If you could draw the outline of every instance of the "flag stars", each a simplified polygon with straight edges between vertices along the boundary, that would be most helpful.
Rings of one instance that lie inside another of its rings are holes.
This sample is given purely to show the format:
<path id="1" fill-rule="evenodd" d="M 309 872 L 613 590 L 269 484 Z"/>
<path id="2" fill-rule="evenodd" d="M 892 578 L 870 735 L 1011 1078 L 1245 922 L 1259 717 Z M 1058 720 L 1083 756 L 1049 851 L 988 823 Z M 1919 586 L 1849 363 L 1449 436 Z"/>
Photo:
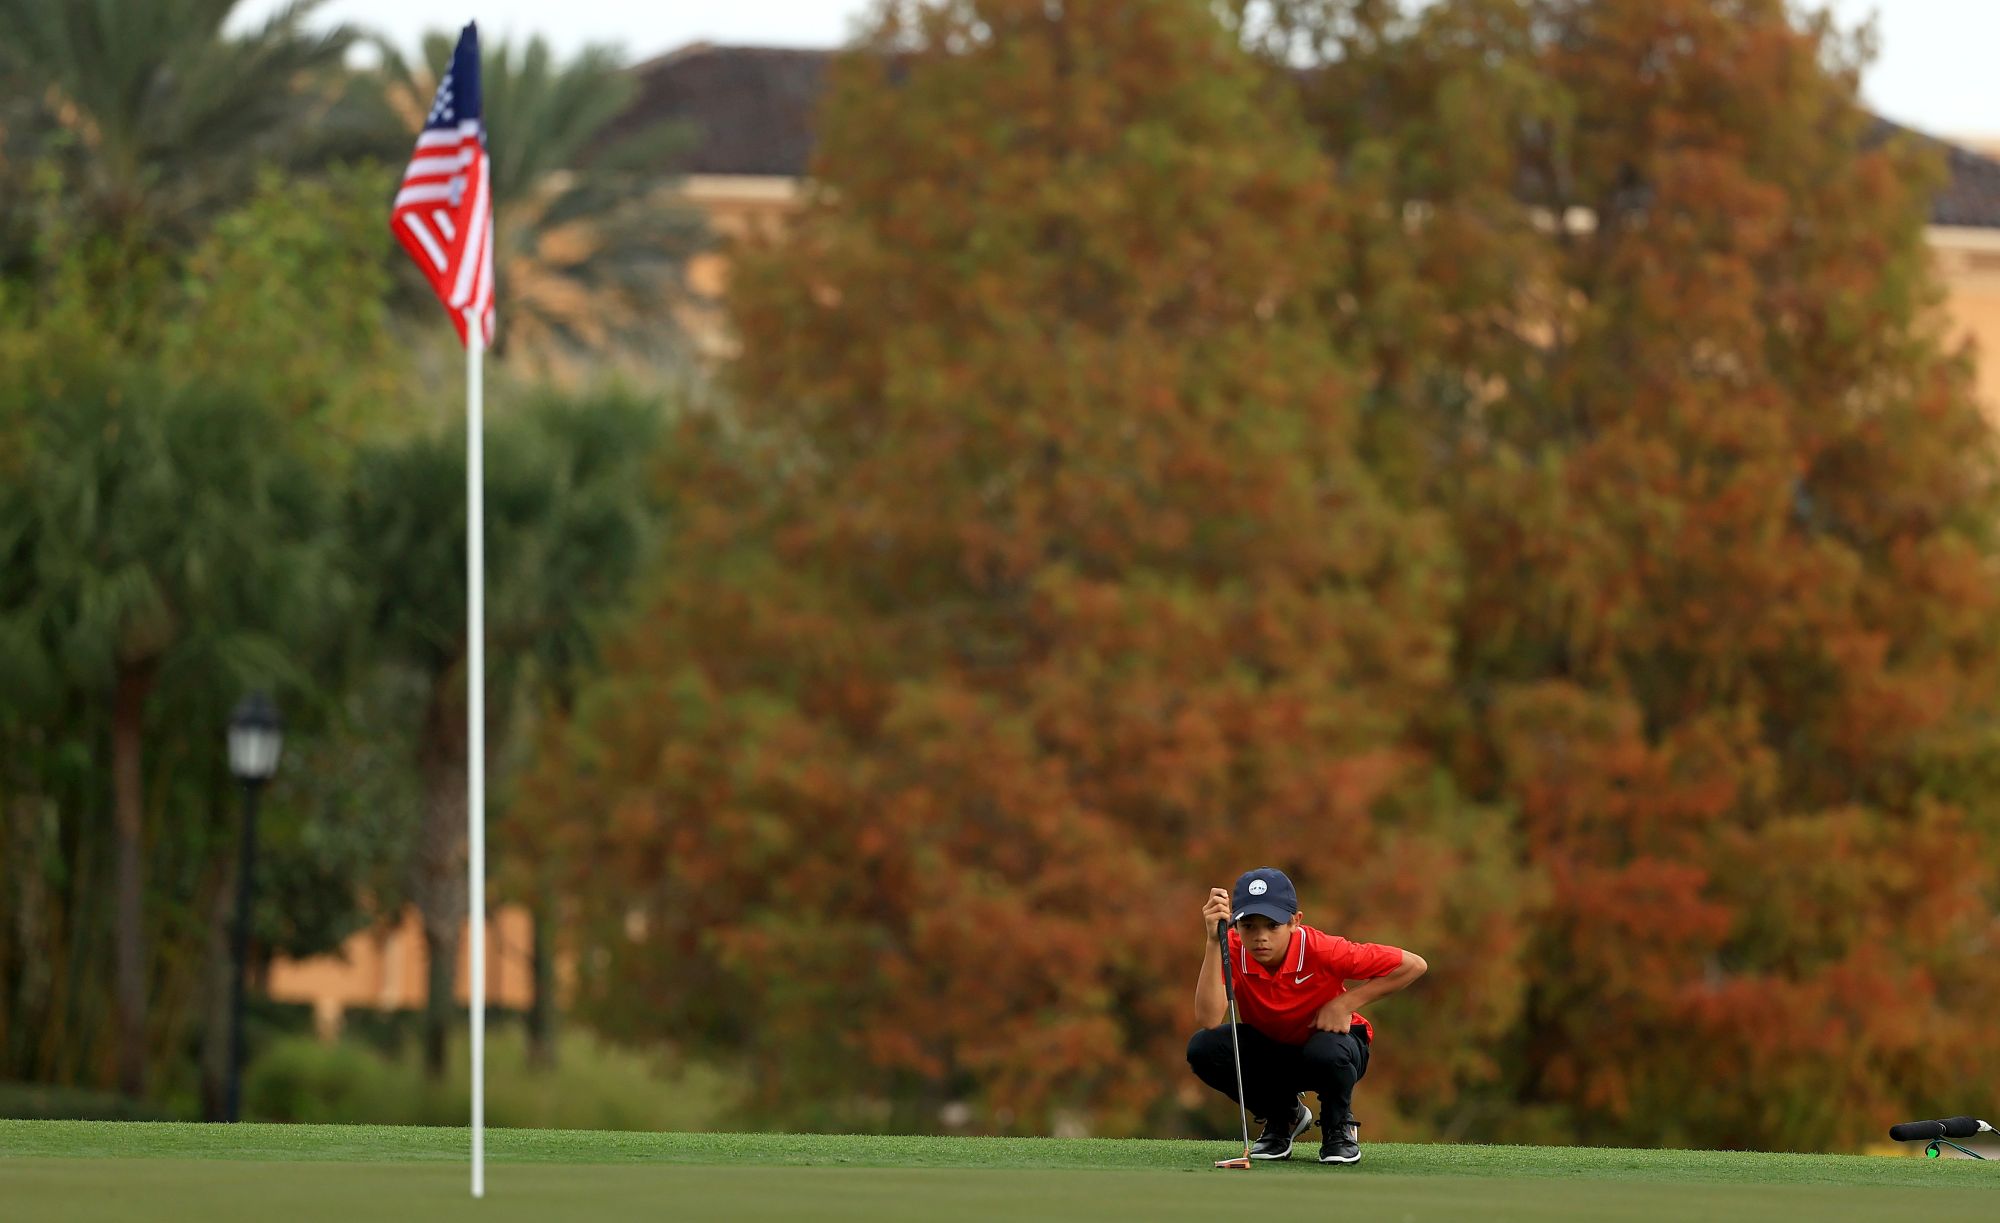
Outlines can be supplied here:
<path id="1" fill-rule="evenodd" d="M 453 73 L 447 72 L 440 82 L 433 106 L 427 119 L 427 124 L 441 120 L 450 121 L 454 118 L 454 102 Z"/>

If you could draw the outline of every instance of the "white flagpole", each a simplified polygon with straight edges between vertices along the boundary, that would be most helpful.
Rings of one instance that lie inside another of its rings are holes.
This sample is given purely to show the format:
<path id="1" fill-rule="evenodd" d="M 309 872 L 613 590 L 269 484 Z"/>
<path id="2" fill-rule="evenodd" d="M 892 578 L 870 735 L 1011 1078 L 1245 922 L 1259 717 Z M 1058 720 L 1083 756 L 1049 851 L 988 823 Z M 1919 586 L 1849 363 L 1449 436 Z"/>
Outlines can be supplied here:
<path id="1" fill-rule="evenodd" d="M 470 973 L 471 1196 L 483 1198 L 483 1087 L 486 935 L 484 907 L 485 869 L 484 818 L 484 728 L 483 399 L 482 360 L 484 344 L 482 322 L 473 309 L 465 313 L 467 332 L 467 423 L 468 737 L 468 838 Z"/>

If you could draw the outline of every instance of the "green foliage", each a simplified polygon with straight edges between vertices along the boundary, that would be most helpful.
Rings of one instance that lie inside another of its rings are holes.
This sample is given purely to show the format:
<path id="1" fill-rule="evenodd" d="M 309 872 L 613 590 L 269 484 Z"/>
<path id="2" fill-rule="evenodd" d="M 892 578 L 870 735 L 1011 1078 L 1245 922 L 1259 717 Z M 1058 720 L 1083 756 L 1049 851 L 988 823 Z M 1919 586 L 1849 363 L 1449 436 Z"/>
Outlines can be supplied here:
<path id="1" fill-rule="evenodd" d="M 535 667 L 556 678 L 588 659 L 590 631 L 597 617 L 608 612 L 653 542 L 659 505 L 649 490 L 649 477 L 667 407 L 652 397 L 616 389 L 579 395 L 532 391 L 519 404 L 496 406 L 485 439 L 485 508 L 493 659 L 502 679 Z M 465 437 L 462 424 L 442 431 L 381 440 L 356 454 L 347 499 L 352 571 L 366 574 L 375 600 L 359 623 L 366 650 L 435 674 L 457 664 L 464 652 Z"/>
<path id="2" fill-rule="evenodd" d="M 135 1101 L 115 1093 L 28 1083 L 0 1082 L 0 1118 L 123 1122 L 134 1121 L 158 1122 L 172 1120 L 164 1110 L 142 1101 Z"/>
<path id="3" fill-rule="evenodd" d="M 623 606 L 625 588 L 652 549 L 664 507 L 651 493 L 649 466 L 658 450 L 666 405 L 645 396 L 612 390 L 573 397 L 545 392 L 497 413 L 485 437 L 484 511 L 486 536 L 489 757 L 501 779 L 511 770 L 509 730 L 534 720 L 546 705 L 567 706 L 580 670 L 593 662 L 596 633 Z M 382 441 L 357 454 L 345 507 L 348 564 L 369 594 L 351 628 L 365 683 L 408 683 L 420 694 L 397 726 L 415 742 L 409 758 L 422 778 L 417 828 L 410 842 L 408 895 L 424 914 L 433 963 L 453 963 L 464 896 L 466 726 L 465 445 L 461 429 Z M 430 1066 L 440 1069 L 448 977 L 434 972 L 428 996 Z M 513 843 L 532 854 L 532 840 Z"/>
<path id="4" fill-rule="evenodd" d="M 344 26 L 310 31 L 306 22 L 318 0 L 293 2 L 258 28 L 234 37 L 221 32 L 238 0 L 101 0 L 72 4 L 6 0 L 0 4 L 0 78 L 39 103 L 29 125 L 38 146 L 63 167 L 72 206 L 86 214 L 88 228 L 154 242 L 184 243 L 247 190 L 260 164 L 311 164 L 314 145 L 315 79 L 337 68 L 354 35 Z"/>
<path id="5" fill-rule="evenodd" d="M 23 537 L 8 569 L 26 583 L 19 612 L 40 625 L 44 659 L 69 682 L 92 687 L 107 685 L 122 662 L 158 660 L 163 682 L 217 676 L 228 682 L 299 677 L 276 635 L 289 630 L 314 631 L 314 618 L 331 611 L 328 541 L 318 533 L 321 487 L 296 453 L 288 450 L 278 421 L 260 403 L 225 388 L 166 388 L 142 374 L 104 378 L 79 369 L 58 395 L 39 400 L 26 430 L 31 459 L 4 511 Z"/>
<path id="6" fill-rule="evenodd" d="M 309 1037 L 293 1037 L 273 1047 L 248 1070 L 245 1092 L 245 1114 L 253 1119 L 308 1123 L 381 1119 L 373 1113 L 409 1096 L 408 1086 L 394 1070 L 364 1048 L 345 1044 L 325 1045 Z M 414 1118 L 407 1123 L 428 1124 L 429 1120 Z"/>
<path id="7" fill-rule="evenodd" d="M 243 686 L 276 683 L 295 693 L 311 688 L 299 657 L 338 611 L 345 592 L 326 533 L 325 483 L 280 418 L 235 387 L 171 383 L 155 366 L 116 352 L 100 365 L 57 353 L 0 401 L 0 428 L 23 447 L 19 478 L 0 489 L 0 512 L 10 524 L 0 565 L 0 669 L 16 680 L 0 731 L 29 750 L 14 758 L 19 800 L 35 821 L 50 800 L 73 821 L 96 803 L 100 781 L 65 787 L 41 744 L 97 756 L 99 735 L 109 735 L 115 814 L 118 981 L 121 1083 L 130 1095 L 142 1088 L 146 1010 L 163 1005 L 171 1032 L 187 997 L 155 996 L 146 984 L 155 966 L 202 962 L 203 903 L 221 882 L 213 870 L 219 776 L 216 732 Z M 14 1023 L 53 1023 L 62 994 L 92 988 L 81 961 L 67 961 L 55 979 L 41 976 Z M 58 852 L 66 837 L 34 836 L 43 854 Z M 109 878 L 62 880 L 76 888 L 107 887 Z M 45 878 L 22 887 L 52 901 Z M 22 937 L 7 956 L 38 954 Z"/>
<path id="8" fill-rule="evenodd" d="M 106 3 L 0 6 L 0 357 L 11 376 L 0 394 L 0 968 L 0 1074 L 101 1085 L 115 1072 L 125 1089 L 193 1108 L 192 1033 L 220 1030 L 212 1012 L 228 975 L 221 956 L 240 807 L 219 755 L 226 712 L 248 684 L 276 686 L 289 720 L 287 767 L 264 797 L 255 952 L 316 953 L 413 895 L 425 821 L 455 823 L 430 799 L 464 770 L 448 739 L 463 656 L 463 440 L 438 440 L 457 395 L 417 384 L 410 346 L 391 330 L 393 248 L 381 225 L 387 182 L 412 133 L 375 76 L 341 68 L 351 30 L 306 31 L 312 4 L 294 5 L 257 30 L 226 36 L 227 0 Z M 497 783 L 508 777 L 507 730 L 532 724 L 591 663 L 593 634 L 648 551 L 657 507 L 644 485 L 661 418 L 653 400 L 611 388 L 568 401 L 530 387 L 510 418 L 506 383 L 494 387 L 492 511 Z M 576 161 L 630 96 L 630 82 L 602 52 L 562 66 L 534 47 L 499 55 L 489 89 L 506 116 L 504 186 L 554 209 L 542 237 L 570 250 L 593 209 L 642 213 L 627 189 L 646 173 L 637 138 L 585 183 L 542 181 Z M 600 262 L 607 276 L 636 275 L 644 262 L 612 244 Z M 646 243 L 671 229 L 672 213 L 627 228 Z M 329 159 L 368 151 L 377 161 L 337 167 Z"/>
<path id="9" fill-rule="evenodd" d="M 384 371 L 380 310 L 335 306 L 322 314 L 338 325 L 311 335 L 298 317 L 310 292 L 379 296 L 354 220 L 361 206 L 355 179 L 296 190 L 281 207 L 278 184 L 216 223 L 224 236 L 185 257 L 62 225 L 45 232 L 38 271 L 0 297 L 0 347 L 14 376 L 0 393 L 0 449 L 10 477 L 0 488 L 0 672 L 9 680 L 0 711 L 0 787 L 10 812 L 0 827 L 9 923 L 0 933 L 0 1039 L 9 1073 L 82 1083 L 102 1082 L 105 1033 L 114 1015 L 99 966 L 118 960 L 125 1012 L 150 1010 L 143 1038 L 154 1053 L 178 1048 L 205 1001 L 216 897 L 227 887 L 237 814 L 219 747 L 228 710 L 248 684 L 280 687 L 296 736 L 309 742 L 332 678 L 320 669 L 353 592 L 332 526 L 338 453 L 327 425 L 351 425 Z M 292 805 L 283 785 L 269 808 L 281 879 L 323 899 L 316 918 L 299 909 L 278 936 L 314 948 L 349 918 L 355 899 L 328 895 L 324 864 L 286 860 Z M 277 287 L 230 253 L 231 243 L 291 264 L 296 283 Z M 108 898 L 133 894 L 114 926 Z M 124 1051 L 127 1089 L 141 1050 Z"/>
<path id="10" fill-rule="evenodd" d="M 381 166 L 336 167 L 318 179 L 285 178 L 267 169 L 246 202 L 216 223 L 185 260 L 185 307 L 165 323 L 162 360 L 190 382 L 231 384 L 255 395 L 269 409 L 331 431 L 322 456 L 337 464 L 344 456 L 345 443 L 407 427 L 408 367 L 387 316 L 391 278 L 382 231 Z"/>
<path id="11" fill-rule="evenodd" d="M 734 1111 L 732 1079 L 715 1066 L 650 1056 L 610 1046 L 580 1031 L 561 1036 L 556 1070 L 537 1070 L 527 1063 L 525 1039 L 517 1028 L 490 1032 L 487 1045 L 486 1114 L 489 1126 L 588 1130 L 697 1130 L 728 1122 Z M 247 1119 L 285 1122 L 431 1126 L 460 1124 L 468 1114 L 468 1071 L 462 1047 L 453 1052 L 450 1074 L 438 1082 L 421 1075 L 415 1047 L 392 1058 L 362 1044 L 294 1037 L 276 1043 L 252 1064 L 246 1077 L 244 1110 Z"/>

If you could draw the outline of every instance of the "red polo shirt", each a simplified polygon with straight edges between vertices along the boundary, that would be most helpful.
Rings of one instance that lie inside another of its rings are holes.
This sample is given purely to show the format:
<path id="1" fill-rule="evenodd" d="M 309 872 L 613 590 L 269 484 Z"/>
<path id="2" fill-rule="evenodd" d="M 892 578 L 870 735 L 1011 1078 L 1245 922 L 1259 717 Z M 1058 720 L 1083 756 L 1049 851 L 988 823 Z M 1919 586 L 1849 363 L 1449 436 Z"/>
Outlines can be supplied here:
<path id="1" fill-rule="evenodd" d="M 1313 1032 L 1312 1021 L 1320 1008 L 1346 991 L 1347 980 L 1366 980 L 1388 975 L 1403 964 L 1403 950 L 1393 946 L 1354 942 L 1302 925 L 1295 933 L 1277 972 L 1269 971 L 1245 953 L 1238 933 L 1231 928 L 1228 936 L 1240 1020 L 1280 1043 L 1302 1045 Z M 1372 1041 L 1372 1027 L 1357 1013 L 1352 1013 L 1352 1025 Z"/>

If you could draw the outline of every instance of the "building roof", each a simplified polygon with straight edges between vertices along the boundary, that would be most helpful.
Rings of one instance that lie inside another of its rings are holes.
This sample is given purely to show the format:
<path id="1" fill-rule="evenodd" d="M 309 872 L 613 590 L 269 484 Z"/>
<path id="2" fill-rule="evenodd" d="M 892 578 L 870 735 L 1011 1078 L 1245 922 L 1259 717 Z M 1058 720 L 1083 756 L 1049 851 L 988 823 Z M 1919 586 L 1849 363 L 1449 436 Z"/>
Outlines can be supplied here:
<path id="1" fill-rule="evenodd" d="M 687 142 L 674 159 L 673 169 L 682 174 L 804 177 L 813 147 L 813 113 L 835 51 L 735 46 L 695 43 L 635 67 L 641 84 L 633 104 L 606 135 L 613 139 L 640 126 L 662 121 L 684 123 L 690 130 Z M 1866 137 L 1871 144 L 1901 133 L 1942 151 L 1948 172 L 1947 183 L 1932 202 L 1931 221 L 1934 225 L 2000 229 L 2000 161 L 1877 118 Z"/>
<path id="2" fill-rule="evenodd" d="M 635 128 L 662 121 L 682 123 L 690 130 L 671 168 L 685 174 L 804 177 L 813 145 L 812 118 L 834 51 L 727 46 L 696 43 L 635 67 L 640 86 L 631 106 L 604 134 L 607 144 Z"/>
<path id="3" fill-rule="evenodd" d="M 1974 151 L 1901 126 L 1885 119 L 1876 118 L 1868 137 L 1870 143 L 1900 135 L 1942 152 L 1948 180 L 1932 201 L 1931 220 L 1933 225 L 1980 228 L 2000 228 L 2000 162 Z"/>

